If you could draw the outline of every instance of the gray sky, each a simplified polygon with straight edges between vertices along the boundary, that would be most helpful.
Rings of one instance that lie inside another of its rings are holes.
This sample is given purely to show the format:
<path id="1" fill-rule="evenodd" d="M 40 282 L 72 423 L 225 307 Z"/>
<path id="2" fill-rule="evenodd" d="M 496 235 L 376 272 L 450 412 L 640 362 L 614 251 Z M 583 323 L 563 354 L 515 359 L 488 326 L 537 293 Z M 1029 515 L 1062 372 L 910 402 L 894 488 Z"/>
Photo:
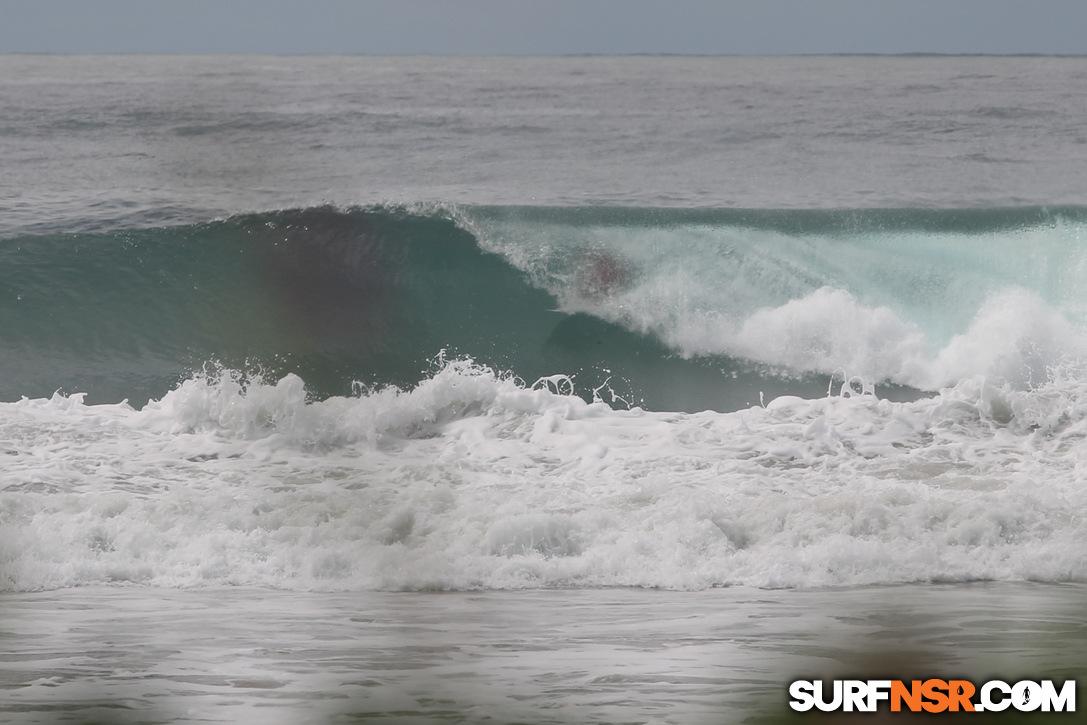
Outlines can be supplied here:
<path id="1" fill-rule="evenodd" d="M 782 54 L 815 53 L 1016 53 L 1087 54 L 1087 0 L 532 0 L 0 0 L 0 52 L 74 53 L 456 54 L 460 55 L 601 53 Z"/>

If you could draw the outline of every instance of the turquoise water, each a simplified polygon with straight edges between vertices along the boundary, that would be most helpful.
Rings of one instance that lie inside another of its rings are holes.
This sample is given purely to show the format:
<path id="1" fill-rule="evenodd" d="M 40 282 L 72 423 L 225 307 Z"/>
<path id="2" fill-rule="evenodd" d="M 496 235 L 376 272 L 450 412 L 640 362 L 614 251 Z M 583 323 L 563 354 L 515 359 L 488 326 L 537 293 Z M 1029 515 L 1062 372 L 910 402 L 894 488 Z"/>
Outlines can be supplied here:
<path id="1" fill-rule="evenodd" d="M 6 297 L 0 311 L 1 394 L 9 400 L 50 395 L 56 390 L 88 393 L 87 402 L 156 399 L 208 364 L 276 376 L 298 373 L 317 397 L 350 394 L 354 385 L 413 387 L 440 353 L 466 356 L 529 381 L 557 372 L 572 375 L 582 396 L 607 384 L 622 401 L 656 410 L 735 410 L 781 394 L 817 396 L 833 376 L 859 375 L 895 399 L 909 399 L 979 374 L 996 374 L 1019 385 L 1045 380 L 1047 367 L 1078 357 L 1081 347 L 1084 212 L 1080 209 L 767 211 L 434 206 L 339 210 L 329 207 L 240 216 L 201 225 L 27 237 L 0 241 Z"/>

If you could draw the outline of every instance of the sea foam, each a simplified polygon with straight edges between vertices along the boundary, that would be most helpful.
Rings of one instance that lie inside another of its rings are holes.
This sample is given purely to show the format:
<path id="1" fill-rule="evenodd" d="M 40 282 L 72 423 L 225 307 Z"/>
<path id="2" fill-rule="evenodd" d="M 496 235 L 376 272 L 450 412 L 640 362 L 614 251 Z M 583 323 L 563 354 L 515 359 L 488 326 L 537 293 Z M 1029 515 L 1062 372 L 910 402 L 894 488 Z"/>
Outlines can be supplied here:
<path id="1" fill-rule="evenodd" d="M 6 470 L 0 498 L 0 586 L 10 591 L 120 582 L 182 587 L 233 584 L 321 590 L 632 586 L 690 589 L 729 585 L 796 587 L 980 579 L 1066 581 L 1087 579 L 1081 552 L 1087 540 L 1087 497 L 1081 484 L 1087 434 L 1087 390 L 1081 378 L 1059 376 L 1029 391 L 978 376 L 914 403 L 895 403 L 851 390 L 812 401 L 788 396 L 737 413 L 651 413 L 638 408 L 620 410 L 555 391 L 545 380 L 534 387 L 466 360 L 445 361 L 412 391 L 391 389 L 308 402 L 302 380 L 290 375 L 273 384 L 232 375 L 195 376 L 141 411 L 123 405 L 87 406 L 75 395 L 0 404 L 0 442 Z"/>

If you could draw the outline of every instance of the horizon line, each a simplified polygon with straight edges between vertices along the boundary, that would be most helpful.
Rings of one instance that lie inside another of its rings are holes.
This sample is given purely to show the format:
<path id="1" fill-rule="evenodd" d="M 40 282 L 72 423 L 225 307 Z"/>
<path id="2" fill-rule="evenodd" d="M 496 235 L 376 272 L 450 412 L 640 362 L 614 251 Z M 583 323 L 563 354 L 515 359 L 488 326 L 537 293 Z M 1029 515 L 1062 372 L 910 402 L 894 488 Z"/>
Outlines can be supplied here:
<path id="1" fill-rule="evenodd" d="M 607 53 L 588 52 L 578 53 L 484 53 L 478 54 L 460 53 L 418 52 L 388 53 L 304 52 L 281 53 L 271 52 L 169 52 L 113 51 L 78 52 L 50 51 L 0 51 L 0 56 L 41 56 L 64 57 L 118 56 L 233 57 L 259 56 L 270 57 L 434 57 L 461 58 L 561 58 L 648 57 L 707 58 L 866 57 L 916 57 L 921 58 L 934 57 L 1059 58 L 1086 58 L 1087 53 L 1052 53 L 1030 52 L 997 53 L 985 52 L 940 52 L 918 51 L 885 53 L 879 52 L 818 52 L 796 53 L 710 53 L 642 52 Z"/>

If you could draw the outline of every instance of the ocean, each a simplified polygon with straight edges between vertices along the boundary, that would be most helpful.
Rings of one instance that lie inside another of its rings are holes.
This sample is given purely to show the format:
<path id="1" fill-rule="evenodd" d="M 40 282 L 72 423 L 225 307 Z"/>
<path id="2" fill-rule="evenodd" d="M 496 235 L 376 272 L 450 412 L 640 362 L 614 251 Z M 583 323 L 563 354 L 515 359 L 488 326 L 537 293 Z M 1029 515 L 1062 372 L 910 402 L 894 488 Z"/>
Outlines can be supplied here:
<path id="1" fill-rule="evenodd" d="M 1082 680 L 1087 673 L 1087 127 L 1087 58 L 1025 57 L 81 57 L 0 55 L 0 667 L 0 721 L 18 723 L 716 723 L 821 720 L 789 711 L 789 683 L 796 678 Z"/>

